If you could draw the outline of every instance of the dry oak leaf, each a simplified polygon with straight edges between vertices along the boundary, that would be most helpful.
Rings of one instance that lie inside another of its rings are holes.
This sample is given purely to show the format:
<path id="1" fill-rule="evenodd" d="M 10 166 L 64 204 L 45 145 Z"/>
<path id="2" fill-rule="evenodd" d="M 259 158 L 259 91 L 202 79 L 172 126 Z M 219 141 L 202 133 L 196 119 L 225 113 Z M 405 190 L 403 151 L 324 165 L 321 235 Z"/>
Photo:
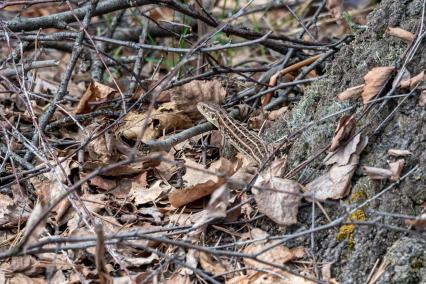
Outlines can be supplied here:
<path id="1" fill-rule="evenodd" d="M 163 180 L 167 182 L 171 179 L 174 174 L 176 174 L 178 167 L 176 163 L 172 163 L 169 161 L 174 161 L 174 155 L 171 150 L 170 152 L 164 152 L 162 155 L 163 158 L 160 163 L 155 169 L 155 173 L 158 178 Z"/>
<path id="2" fill-rule="evenodd" d="M 360 84 L 362 85 L 359 85 L 349 88 L 337 95 L 338 100 L 343 101 L 343 100 L 347 100 L 351 98 L 355 99 L 361 96 L 362 93 L 365 86 L 365 84 Z"/>
<path id="3" fill-rule="evenodd" d="M 327 173 L 317 178 L 311 182 L 306 185 L 306 190 L 310 193 L 317 199 L 322 201 L 328 199 L 339 199 L 345 197 L 349 193 L 350 187 L 351 179 L 355 171 L 358 164 L 358 158 L 356 155 L 352 155 L 350 162 L 346 165 L 340 165 L 336 164 L 331 167 Z"/>
<path id="4" fill-rule="evenodd" d="M 375 167 L 364 166 L 363 169 L 364 174 L 368 176 L 370 179 L 375 180 L 390 179 L 391 181 L 395 181 L 399 180 L 401 172 L 405 163 L 405 159 L 399 159 L 399 160 L 395 162 L 389 163 L 389 169 L 387 169 Z"/>
<path id="5" fill-rule="evenodd" d="M 344 165 L 348 164 L 352 155 L 353 154 L 357 152 L 358 152 L 359 147 L 363 146 L 359 144 L 361 140 L 361 135 L 357 135 L 351 139 L 344 147 L 340 147 L 336 150 L 334 152 L 330 152 L 326 157 L 323 162 L 327 165 L 334 165 L 332 164 Z M 368 141 L 364 140 L 363 142 L 364 144 Z"/>
<path id="6" fill-rule="evenodd" d="M 228 160 L 222 158 L 218 161 L 212 163 L 208 170 L 216 174 L 211 174 L 204 171 L 196 170 L 201 168 L 203 166 L 191 160 L 187 159 L 185 164 L 188 166 L 185 174 L 182 179 L 187 183 L 187 187 L 183 189 L 176 189 L 169 193 L 169 200 L 172 206 L 178 208 L 208 195 L 225 183 L 225 179 L 217 175 L 224 174 L 230 177 L 236 170 L 235 165 Z"/>
<path id="7" fill-rule="evenodd" d="M 402 81 L 400 82 L 399 87 L 403 89 L 412 89 L 420 83 L 425 81 L 425 72 L 424 70 L 420 72 L 420 73 L 413 77 Z"/>
<path id="8" fill-rule="evenodd" d="M 393 72 L 394 68 L 392 67 L 376 67 L 372 69 L 364 76 L 365 86 L 361 96 L 362 96 L 364 105 L 367 105 L 371 99 L 375 97 L 383 87 L 388 79 L 389 75 Z"/>
<path id="9" fill-rule="evenodd" d="M 12 198 L 7 195 L 0 194 L 0 228 L 5 228 L 12 227 L 27 220 L 30 214 L 28 211 L 29 208 L 24 207 L 14 202 Z M 26 208 L 25 210 L 22 208 Z"/>
<path id="10" fill-rule="evenodd" d="M 399 157 L 397 156 L 405 156 L 412 155 L 412 152 L 408 151 L 410 150 L 394 149 L 389 149 L 387 153 L 388 153 L 388 155 Z"/>
<path id="11" fill-rule="evenodd" d="M 279 245 L 263 253 L 257 257 L 257 259 L 275 264 L 282 265 L 291 261 L 298 258 L 302 258 L 305 254 L 305 249 L 302 247 L 297 247 L 290 249 L 283 245 Z M 254 243 L 247 246 L 242 252 L 250 255 L 259 253 L 267 247 L 274 245 L 278 241 L 271 241 L 264 243 Z M 260 269 L 270 269 L 273 267 L 264 263 L 260 263 L 254 259 L 248 258 L 244 258 L 244 263 L 246 267 L 254 267 Z"/>
<path id="12" fill-rule="evenodd" d="M 267 216 L 276 223 L 280 225 L 291 225 L 297 223 L 297 215 L 301 200 L 302 185 L 292 180 L 277 177 L 265 178 L 264 176 L 260 176 L 256 181 L 255 186 L 264 188 L 266 189 L 260 189 L 254 188 L 252 189 L 259 211 Z M 266 188 L 269 188 L 273 190 L 267 190 Z"/>
<path id="13" fill-rule="evenodd" d="M 326 7 L 330 12 L 332 16 L 336 19 L 338 19 L 341 17 L 343 8 L 343 0 L 327 0 L 326 3 Z"/>
<path id="14" fill-rule="evenodd" d="M 113 97 L 116 90 L 100 83 L 92 80 L 82 97 L 80 99 L 79 103 L 75 109 L 75 113 L 78 114 L 87 113 L 91 111 L 91 107 L 89 105 L 90 102 L 98 102 L 105 101 Z"/>
<path id="15" fill-rule="evenodd" d="M 233 278 L 226 281 L 226 284 L 313 284 L 317 282 L 311 281 L 300 276 L 295 275 L 288 272 L 276 269 L 272 269 L 273 273 L 256 272 L 256 273 L 249 275 L 241 275 Z M 305 274 L 303 275 L 311 278 L 315 278 L 309 274 L 308 275 Z"/>
<path id="16" fill-rule="evenodd" d="M 363 171 L 365 175 L 367 175 L 370 179 L 375 180 L 389 179 L 392 175 L 392 171 L 388 169 L 380 168 L 377 167 L 363 166 Z"/>
<path id="17" fill-rule="evenodd" d="M 121 176 L 125 176 L 142 173 L 159 165 L 160 161 L 158 158 L 158 153 L 150 153 L 149 155 L 145 156 L 143 160 L 134 162 L 126 165 L 120 166 L 115 167 L 114 169 L 107 172 L 103 173 L 104 176 L 113 177 Z M 103 162 L 89 161 L 84 164 L 84 170 L 94 170 L 102 166 L 106 166 Z"/>
<path id="18" fill-rule="evenodd" d="M 158 138 L 166 134 L 179 130 L 186 129 L 192 126 L 192 121 L 187 115 L 177 109 L 175 103 L 166 103 L 150 113 L 146 112 L 145 113 L 129 112 L 123 119 L 123 124 L 118 127 L 116 131 L 116 135 L 121 135 L 128 139 L 137 139 L 143 134 L 141 141 L 144 142 Z"/>
<path id="19" fill-rule="evenodd" d="M 392 174 L 390 178 L 391 181 L 397 181 L 400 179 L 400 175 L 405 164 L 405 160 L 403 159 L 402 159 L 397 160 L 397 161 L 389 163 L 389 169 L 391 170 Z"/>
<path id="20" fill-rule="evenodd" d="M 197 102 L 211 102 L 217 104 L 222 104 L 226 95 L 226 91 L 219 80 L 203 81 L 205 80 L 195 80 L 185 84 L 166 91 L 171 93 L 171 100 L 176 106 L 176 110 L 182 111 L 190 117 L 193 121 L 200 119 L 202 116 L 198 111 L 196 107 Z"/>
<path id="21" fill-rule="evenodd" d="M 230 270 L 224 265 L 225 261 L 223 260 L 218 261 L 215 259 L 210 255 L 204 252 L 200 251 L 199 254 L 199 262 L 202 268 L 206 271 L 215 275 L 221 274 L 226 272 Z"/>
<path id="22" fill-rule="evenodd" d="M 226 184 L 224 184 L 217 189 L 212 193 L 208 204 L 206 209 L 200 212 L 192 215 L 199 218 L 193 218 L 194 223 L 193 228 L 197 228 L 210 222 L 217 219 L 226 218 L 226 210 L 229 204 L 230 195 L 229 190 Z"/>
<path id="23" fill-rule="evenodd" d="M 317 200 L 338 199 L 345 197 L 349 193 L 351 180 L 359 162 L 359 155 L 368 143 L 368 139 L 359 134 L 346 144 L 344 149 L 340 149 L 335 152 L 336 155 L 325 162 L 328 164 L 333 164 L 329 171 L 306 185 L 305 189 L 314 196 Z M 349 161 L 346 159 L 350 155 Z"/>
<path id="24" fill-rule="evenodd" d="M 356 126 L 356 121 L 354 117 L 349 115 L 345 115 L 339 119 L 338 125 L 334 133 L 331 144 L 330 149 L 330 151 L 333 151 L 340 147 L 342 143 L 346 142 L 353 134 L 355 130 Z"/>
<path id="25" fill-rule="evenodd" d="M 423 107 L 426 106 L 426 90 L 424 91 L 422 91 L 420 95 L 418 104 Z"/>
<path id="26" fill-rule="evenodd" d="M 132 183 L 132 186 L 130 192 L 130 199 L 135 201 L 135 205 L 140 205 L 152 202 L 154 202 L 166 194 L 171 190 L 171 186 L 167 184 L 160 180 L 157 180 L 153 185 L 148 188 L 144 185 L 136 182 Z"/>
<path id="27" fill-rule="evenodd" d="M 321 271 L 322 279 L 326 281 L 327 283 L 332 284 L 339 284 L 339 282 L 334 278 L 332 278 L 331 267 L 334 262 L 324 263 L 321 269 Z"/>
<path id="28" fill-rule="evenodd" d="M 407 43 L 409 43 L 413 41 L 415 37 L 414 34 L 408 31 L 398 27 L 389 27 L 386 29 L 386 33 L 390 35 L 401 39 Z"/>
<path id="29" fill-rule="evenodd" d="M 425 213 L 412 220 L 406 220 L 405 222 L 409 227 L 410 229 L 414 228 L 418 230 L 425 230 L 426 228 L 426 213 Z"/>

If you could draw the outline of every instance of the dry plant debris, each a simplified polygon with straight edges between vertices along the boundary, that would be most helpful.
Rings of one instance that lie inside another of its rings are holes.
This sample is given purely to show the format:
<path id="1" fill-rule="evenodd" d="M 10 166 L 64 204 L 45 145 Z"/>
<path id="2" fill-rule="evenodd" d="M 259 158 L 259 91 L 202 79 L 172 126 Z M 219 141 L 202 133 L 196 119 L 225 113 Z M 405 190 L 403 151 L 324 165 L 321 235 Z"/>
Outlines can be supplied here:
<path id="1" fill-rule="evenodd" d="M 333 269 L 337 262 L 322 261 L 315 242 L 316 234 L 323 231 L 336 235 L 337 228 L 347 220 L 369 222 L 357 204 L 349 204 L 335 221 L 329 218 L 330 204 L 352 202 L 354 198 L 348 198 L 354 177 L 361 172 L 360 159 L 373 134 L 365 118 L 376 106 L 375 101 L 391 102 L 384 95 L 391 82 L 400 96 L 419 95 L 418 106 L 426 106 L 425 75 L 423 70 L 413 77 L 405 68 L 376 65 L 363 74 L 364 84 L 349 88 L 338 95 L 334 103 L 350 99 L 351 112 L 338 111 L 324 118 L 327 122 L 339 119 L 330 129 L 328 147 L 294 167 L 288 152 L 297 140 L 310 135 L 311 127 L 324 121 L 315 115 L 309 124 L 293 129 L 290 117 L 311 116 L 310 107 L 294 114 L 298 107 L 313 99 L 306 87 L 313 82 L 324 80 L 326 62 L 351 41 L 354 29 L 364 29 L 367 13 L 374 8 L 374 1 L 266 1 L 262 0 L 246 1 L 112 1 L 60 2 L 36 1 L 1 1 L 2 16 L 0 73 L 0 283 L 7 283 L 280 283 L 284 284 L 339 283 Z M 405 170 L 418 153 L 404 144 L 388 150 L 389 168 L 363 166 L 362 170 L 370 179 L 395 185 L 406 177 Z M 388 27 L 385 34 L 408 48 L 418 47 L 419 35 L 397 27 Z M 254 165 L 241 153 L 236 153 L 225 138 L 232 139 L 250 154 L 266 145 L 272 149 L 261 165 Z M 217 131 L 196 108 L 199 102 L 219 104 L 224 110 L 215 118 L 221 126 Z M 425 215 L 423 211 L 405 220 L 404 230 L 420 233 L 425 230 Z M 267 139 L 272 128 L 280 133 L 280 127 L 286 132 L 274 143 Z M 370 278 L 378 280 L 385 267 Z M 351 223 L 350 232 L 352 238 L 356 225 Z M 358 213 L 366 218 L 351 218 Z"/>

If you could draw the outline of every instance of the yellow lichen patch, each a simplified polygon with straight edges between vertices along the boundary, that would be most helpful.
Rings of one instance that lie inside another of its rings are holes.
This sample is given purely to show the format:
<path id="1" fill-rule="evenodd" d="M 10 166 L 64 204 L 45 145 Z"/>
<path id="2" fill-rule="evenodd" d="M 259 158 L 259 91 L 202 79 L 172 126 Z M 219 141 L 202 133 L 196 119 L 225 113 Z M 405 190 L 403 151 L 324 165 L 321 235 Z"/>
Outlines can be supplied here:
<path id="1" fill-rule="evenodd" d="M 352 202 L 355 202 L 365 200 L 367 199 L 367 196 L 365 192 L 363 191 L 356 191 L 351 194 L 351 198 L 350 198 Z"/>
<path id="2" fill-rule="evenodd" d="M 350 219 L 350 220 L 355 221 L 364 221 L 366 220 L 366 216 L 364 211 L 360 209 L 357 210 L 353 213 L 351 214 Z"/>
<path id="3" fill-rule="evenodd" d="M 336 237 L 338 241 L 343 241 L 344 239 L 348 239 L 348 244 L 350 249 L 353 249 L 355 244 L 354 237 L 353 235 L 355 230 L 355 225 L 353 224 L 347 224 L 342 226 L 341 226 L 338 233 Z M 360 209 L 358 209 L 350 215 L 349 220 L 352 221 L 365 221 L 366 219 L 366 215 L 364 211 Z"/>

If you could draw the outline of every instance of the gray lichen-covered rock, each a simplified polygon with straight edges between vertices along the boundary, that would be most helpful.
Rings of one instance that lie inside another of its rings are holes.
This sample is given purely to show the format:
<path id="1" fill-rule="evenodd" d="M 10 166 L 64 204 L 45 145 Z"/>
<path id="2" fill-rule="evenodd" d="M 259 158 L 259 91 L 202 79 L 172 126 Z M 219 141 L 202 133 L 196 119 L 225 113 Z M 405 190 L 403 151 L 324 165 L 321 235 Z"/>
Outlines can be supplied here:
<path id="1" fill-rule="evenodd" d="M 403 237 L 392 245 L 389 249 L 384 259 L 387 268 L 377 282 L 377 284 L 410 283 L 426 283 L 426 243 L 409 237 Z"/>
<path id="2" fill-rule="evenodd" d="M 369 16 L 367 29 L 357 33 L 354 41 L 340 50 L 327 66 L 326 79 L 312 85 L 303 98 L 285 118 L 274 128 L 269 131 L 269 139 L 273 140 L 301 128 L 311 121 L 318 121 L 322 118 L 356 104 L 354 113 L 358 120 L 358 129 L 362 129 L 369 137 L 369 144 L 360 156 L 360 165 L 352 180 L 352 195 L 339 203 L 325 205 L 325 210 L 333 220 L 346 213 L 344 207 L 370 200 L 361 210 L 362 216 L 369 223 L 362 226 L 358 226 L 345 236 L 340 228 L 316 233 L 314 249 L 311 253 L 316 255 L 319 261 L 333 262 L 332 273 L 340 283 L 365 283 L 376 262 L 381 263 L 385 257 L 390 262 L 378 279 L 376 283 L 426 283 L 425 257 L 426 241 L 426 233 L 410 234 L 396 229 L 407 227 L 400 215 L 419 216 L 426 199 L 426 116 L 425 108 L 418 105 L 418 93 L 407 98 L 401 97 L 387 102 L 383 108 L 376 107 L 363 116 L 364 107 L 360 100 L 342 102 L 336 101 L 336 95 L 348 88 L 363 83 L 363 76 L 374 67 L 400 65 L 403 56 L 408 47 L 406 43 L 385 33 L 387 27 L 399 27 L 415 33 L 420 22 L 423 1 L 386 0 L 381 2 Z M 288 154 L 288 166 L 290 170 L 320 152 L 331 140 L 339 115 L 331 119 L 315 125 L 305 132 L 295 141 Z M 402 174 L 414 170 L 398 184 L 391 185 L 389 181 L 372 181 L 365 177 L 360 168 L 364 165 L 386 168 L 395 158 L 388 155 L 387 151 L 392 148 L 409 150 L 414 154 L 405 158 L 406 162 Z M 298 180 L 306 184 L 325 172 L 328 168 L 322 163 L 325 153 L 320 155 L 299 173 Z M 426 45 L 424 41 L 407 67 L 412 76 L 426 69 Z M 311 224 L 311 206 L 306 206 L 299 212 L 299 218 L 302 222 L 302 227 L 309 228 Z M 315 226 L 328 224 L 323 214 L 318 209 L 315 213 Z M 298 243 L 309 247 L 311 238 L 297 240 Z M 376 198 L 377 194 L 386 189 L 384 193 Z"/>

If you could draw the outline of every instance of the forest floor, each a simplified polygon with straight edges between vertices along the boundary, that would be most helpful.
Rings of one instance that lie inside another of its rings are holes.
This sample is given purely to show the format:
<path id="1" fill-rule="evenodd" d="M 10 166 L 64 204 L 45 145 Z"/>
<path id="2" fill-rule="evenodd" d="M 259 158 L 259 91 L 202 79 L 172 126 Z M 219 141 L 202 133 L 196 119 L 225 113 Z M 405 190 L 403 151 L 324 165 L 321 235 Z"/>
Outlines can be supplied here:
<path id="1" fill-rule="evenodd" d="M 426 283 L 426 51 L 426 0 L 340 1 L 226 1 L 124 0 L 58 1 L 31 0 L 1 2 L 0 105 L 0 283 L 240 283 Z M 211 117 L 201 110 L 202 102 L 212 110 Z"/>

